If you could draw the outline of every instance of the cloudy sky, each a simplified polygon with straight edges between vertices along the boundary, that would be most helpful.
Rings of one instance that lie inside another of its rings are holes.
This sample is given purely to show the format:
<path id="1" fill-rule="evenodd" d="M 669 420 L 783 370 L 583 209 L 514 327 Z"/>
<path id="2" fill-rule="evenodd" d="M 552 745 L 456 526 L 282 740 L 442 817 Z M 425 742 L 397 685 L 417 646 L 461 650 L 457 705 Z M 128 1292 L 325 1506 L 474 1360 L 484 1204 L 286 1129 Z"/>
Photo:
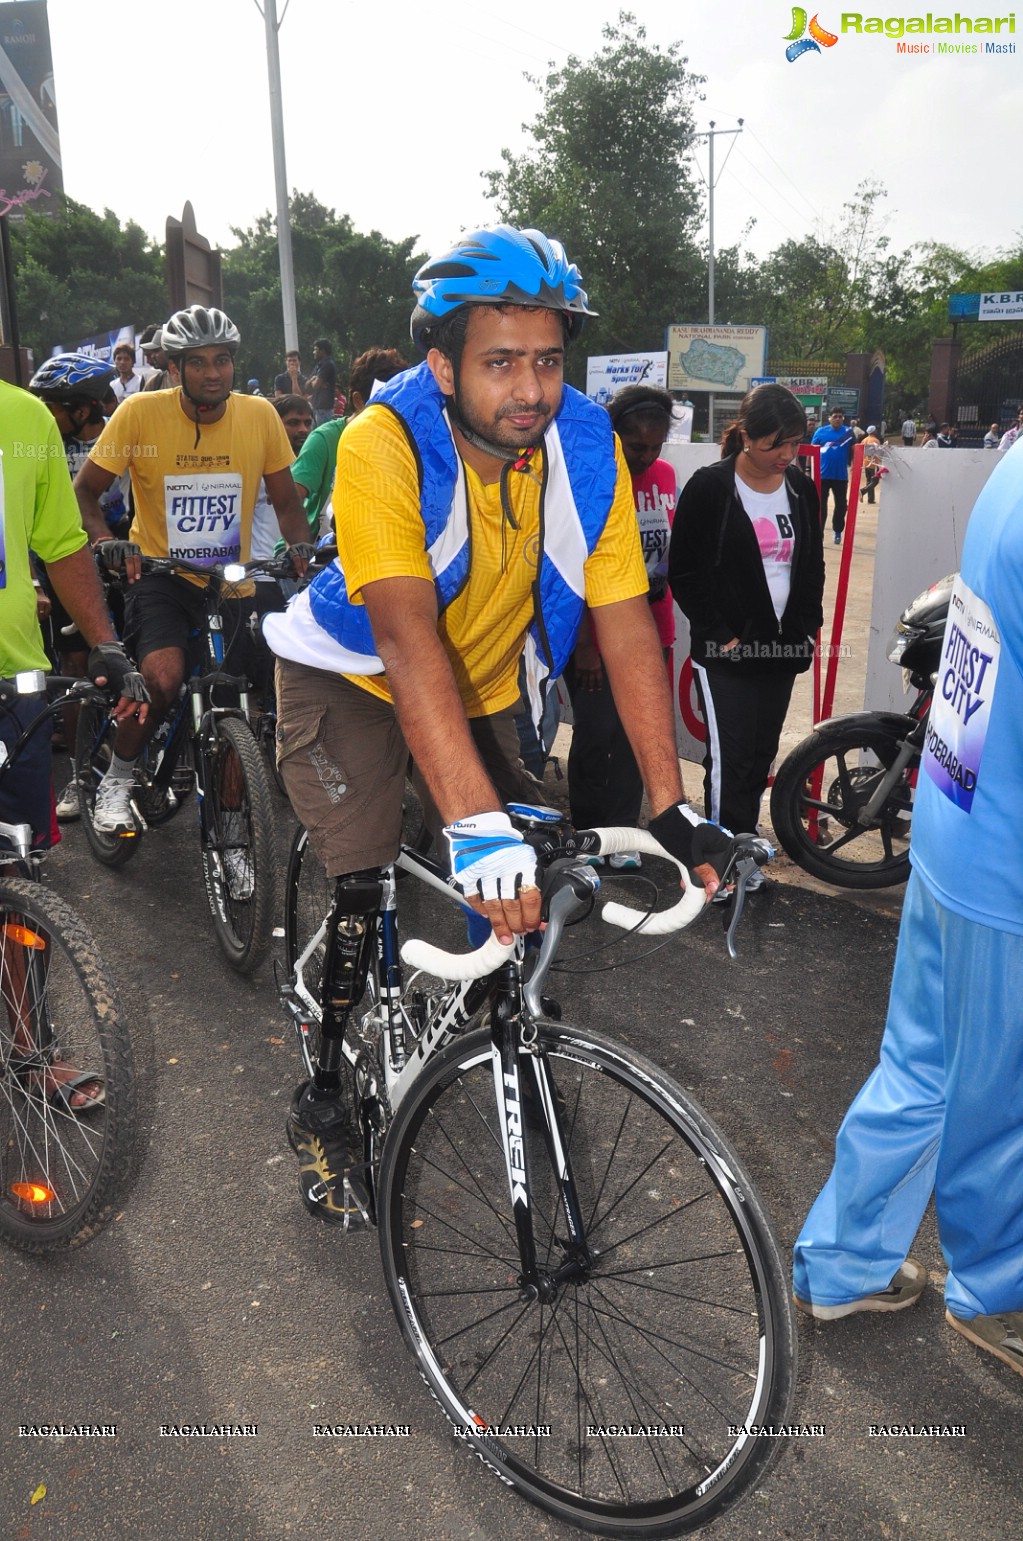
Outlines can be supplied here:
<path id="1" fill-rule="evenodd" d="M 699 125 L 746 126 L 725 163 L 729 139 L 717 139 L 716 241 L 727 245 L 755 218 L 749 245 L 761 256 L 783 240 L 828 231 L 862 177 L 878 176 L 887 188 L 888 233 L 897 247 L 932 238 L 991 254 L 1023 239 L 1017 136 L 1023 125 L 1023 55 L 902 55 L 888 36 L 842 34 L 839 4 L 801 14 L 839 39 L 831 46 L 786 59 L 795 8 L 781 0 L 631 0 L 653 43 L 682 41 L 692 69 L 707 76 Z M 545 6 L 510 8 L 493 0 L 291 0 L 280 30 L 288 183 L 393 239 L 416 234 L 425 249 L 446 247 L 460 229 L 494 221 L 480 172 L 499 165 L 501 148 L 523 146 L 522 124 L 535 116 L 543 98 L 523 77 L 595 52 L 620 6 L 607 0 L 553 0 Z M 215 242 L 231 243 L 231 226 L 245 227 L 274 203 L 264 24 L 254 0 L 105 0 L 99 9 L 74 0 L 50 0 L 49 10 L 66 191 L 77 200 L 136 220 L 156 237 L 191 198 L 199 228 Z M 867 0 L 882 19 L 908 16 L 903 6 Z M 985 42 L 965 34 L 910 41 Z M 1023 10 L 1018 32 L 1000 37 L 1023 50 Z M 980 17 L 979 9 L 958 0 L 961 16 Z M 706 175 L 706 149 L 696 157 Z"/>

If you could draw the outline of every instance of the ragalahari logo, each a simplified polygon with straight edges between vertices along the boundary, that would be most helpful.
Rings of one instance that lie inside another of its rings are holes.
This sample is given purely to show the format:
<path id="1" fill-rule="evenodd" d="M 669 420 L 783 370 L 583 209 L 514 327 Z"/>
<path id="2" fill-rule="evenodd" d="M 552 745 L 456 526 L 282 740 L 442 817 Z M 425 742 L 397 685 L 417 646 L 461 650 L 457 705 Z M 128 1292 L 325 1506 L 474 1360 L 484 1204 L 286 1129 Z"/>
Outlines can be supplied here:
<path id="1" fill-rule="evenodd" d="M 821 26 L 817 14 L 808 23 L 806 9 L 794 5 L 792 12 L 792 30 L 785 36 L 789 44 L 785 51 L 788 61 L 793 62 L 809 51 L 820 52 L 822 48 L 831 48 L 837 43 L 838 37 Z"/>

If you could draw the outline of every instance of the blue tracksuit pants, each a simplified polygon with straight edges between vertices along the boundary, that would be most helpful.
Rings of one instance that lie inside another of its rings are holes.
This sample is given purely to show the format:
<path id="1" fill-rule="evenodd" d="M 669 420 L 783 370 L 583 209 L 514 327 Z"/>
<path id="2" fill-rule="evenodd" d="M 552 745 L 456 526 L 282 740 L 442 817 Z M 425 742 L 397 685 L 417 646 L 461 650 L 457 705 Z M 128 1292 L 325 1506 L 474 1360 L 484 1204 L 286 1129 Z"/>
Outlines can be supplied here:
<path id="1" fill-rule="evenodd" d="M 955 1315 L 965 1317 L 1023 1310 L 1023 937 L 966 920 L 941 905 L 914 872 L 907 889 L 880 1062 L 850 1106 L 837 1136 L 835 1166 L 805 1223 L 794 1250 L 794 1286 L 797 1297 L 823 1304 L 845 1303 L 886 1287 L 908 1254 L 933 1189 L 942 1249 L 947 1264 L 946 1303 Z M 996 873 L 977 873 L 978 883 L 998 881 Z"/>

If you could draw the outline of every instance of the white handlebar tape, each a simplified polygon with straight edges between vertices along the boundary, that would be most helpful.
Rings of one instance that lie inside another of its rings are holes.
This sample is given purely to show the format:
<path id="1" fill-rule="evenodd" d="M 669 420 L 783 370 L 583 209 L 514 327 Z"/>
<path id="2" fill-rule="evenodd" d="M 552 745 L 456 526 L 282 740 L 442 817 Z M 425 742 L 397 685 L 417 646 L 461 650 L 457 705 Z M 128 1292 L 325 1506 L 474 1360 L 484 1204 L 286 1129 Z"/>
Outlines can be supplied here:
<path id="1" fill-rule="evenodd" d="M 451 953 L 422 940 L 408 939 L 400 948 L 402 960 L 412 968 L 422 970 L 438 978 L 451 982 L 468 982 L 493 972 L 514 953 L 515 943 L 502 944 L 492 932 L 490 936 L 480 948 L 468 953 Z"/>
<path id="2" fill-rule="evenodd" d="M 637 929 L 647 935 L 665 935 L 684 928 L 693 922 L 702 911 L 706 902 L 705 888 L 685 867 L 671 856 L 648 831 L 629 828 L 602 828 L 595 831 L 600 837 L 601 854 L 608 855 L 624 851 L 635 851 L 669 860 L 676 866 L 685 885 L 685 892 L 675 905 L 664 911 L 650 913 L 613 901 L 605 904 L 601 917 L 608 923 L 630 930 Z"/>

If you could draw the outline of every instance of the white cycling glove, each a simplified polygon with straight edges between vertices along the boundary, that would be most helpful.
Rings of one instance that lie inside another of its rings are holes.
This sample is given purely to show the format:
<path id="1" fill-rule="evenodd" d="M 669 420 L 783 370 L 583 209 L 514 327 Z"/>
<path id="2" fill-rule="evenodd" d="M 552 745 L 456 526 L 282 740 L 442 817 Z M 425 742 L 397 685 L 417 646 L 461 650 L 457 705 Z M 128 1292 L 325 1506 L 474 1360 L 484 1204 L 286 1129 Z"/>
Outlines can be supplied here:
<path id="1" fill-rule="evenodd" d="M 507 815 L 500 812 L 486 812 L 466 818 L 444 828 L 443 832 L 448 842 L 452 875 L 457 885 L 467 897 L 479 897 L 485 900 L 513 900 L 523 888 L 536 887 L 535 856 L 531 847 L 524 843 L 522 835 L 514 829 Z"/>

